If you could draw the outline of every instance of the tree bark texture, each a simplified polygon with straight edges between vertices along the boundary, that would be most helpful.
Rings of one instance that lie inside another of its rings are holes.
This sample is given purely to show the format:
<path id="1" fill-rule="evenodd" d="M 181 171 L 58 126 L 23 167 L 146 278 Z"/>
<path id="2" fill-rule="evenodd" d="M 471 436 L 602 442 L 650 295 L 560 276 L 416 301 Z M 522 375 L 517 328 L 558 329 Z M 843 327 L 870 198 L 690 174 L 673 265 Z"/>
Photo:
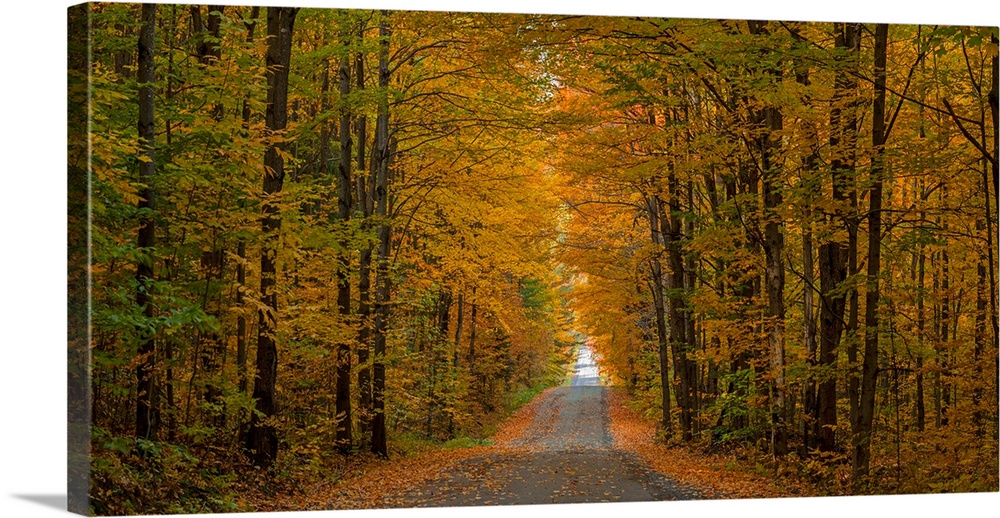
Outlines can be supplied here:
<path id="1" fill-rule="evenodd" d="M 154 280 L 153 261 L 153 248 L 155 244 L 155 225 L 153 214 L 155 207 L 155 192 L 152 184 L 155 174 L 154 100 L 155 92 L 155 69 L 154 58 L 155 46 L 156 4 L 143 4 L 141 10 L 141 24 L 138 41 L 137 80 L 139 84 L 139 106 L 138 129 L 139 149 L 142 154 L 139 163 L 139 178 L 140 184 L 138 208 L 140 215 L 140 227 L 138 233 L 137 246 L 142 252 L 136 271 L 136 305 L 141 308 L 144 318 L 151 319 L 154 315 L 152 296 Z M 156 439 L 157 419 L 154 394 L 155 340 L 153 333 L 145 331 L 140 333 L 140 343 L 138 349 L 139 362 L 135 371 L 137 383 L 135 432 L 136 438 Z"/>
<path id="2" fill-rule="evenodd" d="M 836 450 L 837 402 L 836 376 L 837 352 L 845 325 L 846 293 L 842 286 L 847 277 L 848 249 L 839 241 L 827 241 L 819 247 L 819 261 L 821 301 L 819 365 L 823 372 L 818 384 L 817 446 L 821 451 L 830 452 Z M 849 193 L 853 185 L 854 165 L 854 142 L 856 138 L 856 117 L 854 110 L 857 82 L 850 73 L 859 49 L 860 25 L 834 23 L 836 62 L 847 69 L 838 71 L 835 81 L 835 90 L 831 108 L 830 121 L 831 132 L 830 136 L 832 184 L 833 199 L 839 204 L 831 216 L 835 224 L 845 224 L 854 215 L 848 214 Z"/>
<path id="3" fill-rule="evenodd" d="M 359 330 L 358 335 L 358 401 L 359 441 L 368 441 L 372 408 L 370 352 L 371 353 L 371 263 L 373 248 L 369 241 L 361 246 L 359 257 L 358 309 Z M 366 177 L 362 172 L 366 170 L 367 120 L 363 111 L 355 118 L 356 144 L 356 165 L 360 176 L 356 180 L 356 201 L 361 210 L 363 231 L 366 235 L 371 230 L 371 217 L 374 211 L 373 203 L 374 195 L 370 187 L 376 175 L 374 168 Z M 365 89 L 365 61 L 363 52 L 357 52 L 355 59 L 355 86 L 358 91 Z M 363 20 L 357 32 L 357 45 L 363 48 Z"/>
<path id="4" fill-rule="evenodd" d="M 685 269 L 681 244 L 680 186 L 674 171 L 668 167 L 667 181 L 669 192 L 668 205 L 669 213 L 660 215 L 661 228 L 667 253 L 669 273 L 667 277 L 669 293 L 666 297 L 666 301 L 674 378 L 678 381 L 674 392 L 680 412 L 679 423 L 682 441 L 692 440 L 692 419 L 693 381 L 691 377 L 692 371 L 688 354 L 692 349 L 690 341 L 694 338 L 688 336 L 687 307 L 685 296 L 686 287 L 684 281 Z"/>
<path id="5" fill-rule="evenodd" d="M 659 373 L 661 388 L 661 425 L 668 439 L 672 433 L 672 425 L 670 391 L 671 378 L 669 370 L 668 356 L 670 349 L 665 313 L 664 280 L 661 262 L 656 255 L 650 259 L 651 286 L 654 304 L 655 322 L 658 347 Z M 663 239 L 659 220 L 661 212 L 662 201 L 656 195 L 648 195 L 646 199 L 651 238 L 655 245 L 663 247 Z"/>
<path id="6" fill-rule="evenodd" d="M 384 390 L 385 384 L 385 372 L 386 334 L 388 326 L 390 289 L 389 270 L 390 245 L 392 228 L 388 219 L 388 187 L 389 140 L 388 135 L 389 113 L 388 95 L 389 75 L 388 63 L 390 30 L 388 22 L 388 11 L 380 11 L 379 38 L 378 93 L 379 101 L 377 112 L 374 157 L 377 161 L 376 206 L 375 215 L 379 218 L 378 237 L 378 249 L 376 267 L 375 319 L 374 323 L 372 385 L 373 408 L 371 452 L 387 458 L 386 426 Z"/>
<path id="7" fill-rule="evenodd" d="M 771 435 L 770 446 L 772 455 L 783 456 L 787 453 L 787 439 L 785 379 L 785 350 L 784 346 L 785 320 L 784 292 L 785 276 L 783 259 L 784 251 L 784 239 L 782 217 L 777 211 L 783 206 L 783 195 L 780 183 L 781 171 L 777 155 L 780 149 L 780 140 L 776 135 L 782 128 L 783 123 L 781 111 L 773 105 L 767 105 L 752 116 L 755 134 L 754 145 L 761 173 L 764 226 L 762 243 L 765 255 L 765 288 L 767 299 L 767 306 L 765 310 L 769 353 Z M 748 21 L 750 33 L 765 37 L 768 33 L 766 22 Z M 781 69 L 768 68 L 763 72 L 776 82 L 780 82 Z"/>
<path id="8" fill-rule="evenodd" d="M 882 233 L 881 222 L 884 164 L 883 157 L 886 138 L 885 115 L 886 80 L 886 64 L 888 24 L 878 24 L 875 29 L 874 66 L 874 92 L 872 130 L 872 165 L 870 173 L 871 189 L 869 193 L 867 287 L 865 313 L 865 336 L 864 355 L 861 368 L 861 389 L 856 427 L 852 434 L 852 478 L 857 482 L 869 473 L 872 424 L 874 416 L 876 381 L 878 361 L 879 327 L 878 307 L 880 298 L 881 248 Z"/>
<path id="9" fill-rule="evenodd" d="M 284 162 L 280 152 L 285 145 L 279 141 L 270 144 L 265 150 L 261 231 L 260 288 L 262 308 L 258 310 L 258 340 L 253 397 L 256 411 L 252 414 L 245 446 L 254 465 L 267 468 L 273 464 L 278 454 L 277 432 L 271 419 L 276 413 L 276 382 L 278 359 L 276 337 L 278 308 L 277 285 L 277 256 L 280 244 L 281 215 L 278 200 L 285 176 Z M 267 102 L 265 114 L 265 127 L 269 135 L 280 133 L 286 128 L 288 116 L 287 111 L 288 80 L 294 22 L 298 8 L 268 7 L 267 12 L 268 45 L 266 57 L 267 71 Z"/>
<path id="10" fill-rule="evenodd" d="M 339 67 L 340 119 L 339 135 L 340 139 L 340 156 L 338 172 L 338 211 L 339 221 L 343 234 L 340 244 L 337 275 L 337 297 L 339 313 L 343 321 L 349 320 L 351 314 L 350 247 L 348 225 L 351 216 L 352 202 L 352 153 L 351 120 L 352 116 L 349 100 L 351 89 L 351 63 L 350 54 L 346 52 L 341 56 Z M 343 454 L 350 450 L 352 441 L 351 425 L 352 421 L 351 406 L 351 354 L 350 341 L 346 339 L 337 344 L 335 409 L 336 415 L 336 441 L 339 449 Z M 351 32 L 346 23 L 341 31 L 342 46 L 350 48 Z"/>

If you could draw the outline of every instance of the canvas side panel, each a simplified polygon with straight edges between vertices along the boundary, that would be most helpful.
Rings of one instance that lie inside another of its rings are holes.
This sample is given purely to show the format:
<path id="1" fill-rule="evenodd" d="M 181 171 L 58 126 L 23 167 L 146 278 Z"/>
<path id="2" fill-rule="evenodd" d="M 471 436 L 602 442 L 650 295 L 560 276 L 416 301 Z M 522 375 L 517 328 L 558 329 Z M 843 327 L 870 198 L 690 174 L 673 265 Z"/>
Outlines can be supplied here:
<path id="1" fill-rule="evenodd" d="M 91 47 L 90 4 L 81 4 L 68 8 L 67 60 L 68 64 L 67 120 L 68 136 L 67 158 L 68 194 L 67 230 L 68 348 L 68 420 L 68 494 L 67 507 L 70 512 L 89 515 L 91 386 L 90 339 L 91 332 L 90 297 L 90 136 L 89 132 L 90 86 L 89 76 Z"/>

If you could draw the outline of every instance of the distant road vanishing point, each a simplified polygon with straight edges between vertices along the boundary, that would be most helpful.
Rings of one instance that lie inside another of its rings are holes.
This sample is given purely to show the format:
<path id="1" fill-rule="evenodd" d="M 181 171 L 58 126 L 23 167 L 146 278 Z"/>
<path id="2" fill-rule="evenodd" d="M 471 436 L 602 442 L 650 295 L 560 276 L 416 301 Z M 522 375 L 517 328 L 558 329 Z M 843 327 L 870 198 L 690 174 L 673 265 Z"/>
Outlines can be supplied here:
<path id="1" fill-rule="evenodd" d="M 422 507 L 647 501 L 700 499 L 699 491 L 651 470 L 637 455 L 615 448 L 609 429 L 607 389 L 603 384 L 590 347 L 580 346 L 571 385 L 548 390 L 540 395 L 534 419 L 522 436 L 495 452 L 465 460 L 418 488 L 411 490 L 400 498 L 408 506 Z"/>

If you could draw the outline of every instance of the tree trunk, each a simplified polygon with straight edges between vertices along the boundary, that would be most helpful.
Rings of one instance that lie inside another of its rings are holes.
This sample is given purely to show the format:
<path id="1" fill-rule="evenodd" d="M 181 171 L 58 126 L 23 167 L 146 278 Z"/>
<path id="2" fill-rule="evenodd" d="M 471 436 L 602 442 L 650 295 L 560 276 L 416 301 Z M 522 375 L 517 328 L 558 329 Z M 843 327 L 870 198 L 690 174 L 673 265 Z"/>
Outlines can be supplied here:
<path id="1" fill-rule="evenodd" d="M 668 360 L 669 348 L 669 340 L 665 315 L 665 304 L 662 267 L 659 259 L 655 256 L 649 260 L 650 265 L 651 285 L 654 305 L 656 333 L 658 342 L 658 353 L 661 390 L 661 425 L 668 440 L 672 434 L 672 426 L 670 392 L 670 376 Z M 661 202 L 656 195 L 646 196 L 647 213 L 649 221 L 651 239 L 654 244 L 663 246 L 663 239 L 659 219 L 661 212 Z"/>
<path id="2" fill-rule="evenodd" d="M 698 419 L 700 412 L 700 387 L 699 383 L 700 369 L 696 354 L 699 348 L 697 322 L 694 313 L 689 311 L 685 313 L 685 320 L 687 343 L 687 349 L 691 355 L 687 364 L 688 371 L 689 403 L 689 419 L 692 432 L 692 437 L 700 432 Z M 688 253 L 685 258 L 684 286 L 686 294 L 694 294 L 696 285 L 696 271 L 697 261 L 694 253 Z M 693 201 L 694 191 L 693 182 L 689 181 L 687 185 L 687 210 L 692 214 L 696 213 Z M 687 218 L 684 224 L 684 234 L 690 238 L 695 235 L 695 224 L 692 218 Z M 690 136 L 686 132 L 687 138 L 686 145 L 691 145 Z M 687 110 L 685 106 L 685 117 L 687 117 Z"/>
<path id="3" fill-rule="evenodd" d="M 993 141 L 992 146 L 993 150 L 992 171 L 993 194 L 994 200 L 1000 199 L 1000 133 L 997 129 L 998 113 L 998 82 L 1000 82 L 1000 71 L 998 71 L 998 54 L 994 52 L 991 59 L 991 88 L 988 94 L 988 103 L 993 124 Z M 991 34 L 991 43 L 995 48 L 1000 42 L 996 34 Z M 994 328 L 996 328 L 996 309 L 994 306 Z M 989 160 L 988 155 L 985 159 Z"/>
<path id="4" fill-rule="evenodd" d="M 271 419 L 275 414 L 276 379 L 278 362 L 276 336 L 278 311 L 277 284 L 277 257 L 280 240 L 281 213 L 275 196 L 281 191 L 285 174 L 282 155 L 284 144 L 276 141 L 265 149 L 261 230 L 260 290 L 262 306 L 258 311 L 258 341 L 253 396 L 256 411 L 252 414 L 246 442 L 249 457 L 256 466 L 268 468 L 274 463 L 278 452 L 278 440 L 276 431 Z M 298 8 L 268 7 L 267 12 L 267 105 L 265 113 L 266 132 L 271 135 L 284 131 L 287 124 L 287 101 L 289 69 L 292 43 L 292 33 Z"/>
<path id="5" fill-rule="evenodd" d="M 155 223 L 153 217 L 155 206 L 153 182 L 155 171 L 154 102 L 155 88 L 155 69 L 154 58 L 155 46 L 156 4 L 142 4 L 141 13 L 141 26 L 138 41 L 137 80 L 139 84 L 138 105 L 139 110 L 138 125 L 139 150 L 142 154 L 139 163 L 139 179 L 140 185 L 138 207 L 141 218 L 136 247 L 142 252 L 136 268 L 136 305 L 141 308 L 147 323 L 155 315 L 151 297 L 154 287 L 152 250 L 155 245 Z M 137 438 L 156 439 L 157 413 L 153 396 L 155 363 L 155 334 L 148 331 L 140 331 L 141 340 L 138 350 L 138 363 L 135 372 L 137 382 L 135 434 Z"/>
<path id="6" fill-rule="evenodd" d="M 207 21 L 203 21 L 200 6 L 192 5 L 190 9 L 197 42 L 196 50 L 199 66 L 205 68 L 218 61 L 221 56 L 221 47 L 218 43 L 224 6 L 207 6 Z M 205 385 L 204 399 L 214 405 L 221 405 L 222 390 L 213 376 L 219 376 L 220 359 L 224 354 L 225 349 L 222 337 L 218 331 L 209 329 L 199 335 L 199 342 L 204 338 L 205 345 L 201 350 L 201 360 Z M 218 244 L 218 229 L 212 229 L 212 248 L 202 251 L 201 264 L 204 275 L 205 287 L 202 308 L 209 315 L 218 320 L 221 312 L 221 300 L 213 301 L 212 282 L 222 277 L 223 263 L 223 253 Z M 224 114 L 224 109 L 221 103 L 215 102 L 210 115 L 216 123 L 220 122 Z M 216 425 L 220 426 L 224 424 L 225 412 L 216 410 L 214 414 Z"/>
<path id="7" fill-rule="evenodd" d="M 784 237 L 781 229 L 780 216 L 773 212 L 781 208 L 784 199 L 779 186 L 778 170 L 771 158 L 777 145 L 769 133 L 781 130 L 781 113 L 775 108 L 765 109 L 765 121 L 768 132 L 761 144 L 761 159 L 764 172 L 763 197 L 766 222 L 764 227 L 765 281 L 768 305 L 765 314 L 768 319 L 768 341 L 770 353 L 769 360 L 771 384 L 771 419 L 772 423 L 771 444 L 772 455 L 781 456 L 787 454 L 787 433 L 785 419 L 785 351 L 784 344 L 785 318 L 784 293 L 785 275 L 783 259 Z"/>
<path id="8" fill-rule="evenodd" d="M 433 425 L 435 410 L 440 407 L 440 397 L 436 390 L 438 375 L 438 368 L 442 362 L 441 352 L 443 344 L 447 341 L 450 327 L 450 309 L 453 297 L 451 288 L 441 286 L 439 291 L 435 307 L 435 318 L 437 330 L 436 338 L 429 344 L 430 349 L 428 357 L 428 392 L 426 422 L 426 438 L 433 438 Z"/>
<path id="9" fill-rule="evenodd" d="M 340 118 L 339 136 L 340 140 L 340 158 L 338 172 L 338 207 L 339 223 L 342 234 L 338 256 L 337 283 L 337 301 L 342 323 L 346 323 L 351 317 L 350 254 L 349 222 L 352 208 L 352 161 L 351 110 L 347 100 L 351 89 L 350 74 L 351 62 L 349 53 L 344 52 L 340 59 L 339 70 Z M 352 422 L 350 385 L 351 369 L 351 358 L 350 341 L 345 339 L 337 346 L 335 408 L 336 416 L 336 441 L 338 449 L 341 453 L 347 453 L 351 448 L 352 439 L 351 426 Z M 348 49 L 350 45 L 351 31 L 345 26 L 341 32 L 342 45 Z"/>
<path id="10" fill-rule="evenodd" d="M 358 311 L 359 328 L 358 341 L 358 381 L 359 401 L 358 416 L 360 441 L 367 441 L 370 431 L 371 409 L 371 369 L 369 364 L 371 347 L 371 262 L 373 247 L 366 239 L 361 249 L 359 258 Z M 361 176 L 356 180 L 357 202 L 363 212 L 362 232 L 366 236 L 371 228 L 371 217 L 374 211 L 373 202 L 374 194 L 370 188 L 376 175 L 374 168 L 366 177 Z M 363 110 L 355 118 L 357 167 L 359 172 L 364 171 L 366 166 L 367 120 Z M 364 52 L 357 52 L 355 60 L 355 73 L 356 87 L 359 91 L 365 89 L 365 72 Z M 363 49 L 363 20 L 357 34 L 357 45 Z"/>
<path id="11" fill-rule="evenodd" d="M 319 123 L 320 128 L 319 133 L 319 162 L 318 167 L 311 173 L 318 178 L 325 184 L 329 177 L 331 157 L 330 157 L 332 134 L 329 121 L 325 120 Z M 329 109 L 330 69 L 330 65 L 329 60 L 324 59 L 322 65 L 320 88 L 320 103 L 319 112 L 325 115 Z M 307 205 L 303 210 L 307 213 L 314 211 L 318 212 L 321 202 L 317 200 L 314 205 Z"/>
<path id="12" fill-rule="evenodd" d="M 876 379 L 878 364 L 879 322 L 878 308 L 880 296 L 880 277 L 882 231 L 881 222 L 884 163 L 884 147 L 887 137 L 885 123 L 886 67 L 888 24 L 877 24 L 875 29 L 874 58 L 874 93 L 872 131 L 872 164 L 870 173 L 871 189 L 869 195 L 867 284 L 865 314 L 865 338 L 864 355 L 861 371 L 861 388 L 857 427 L 853 430 L 852 479 L 857 483 L 869 473 L 871 436 L 875 404 Z"/>
<path id="13" fill-rule="evenodd" d="M 246 392 L 248 384 L 246 369 L 247 356 L 246 339 L 246 319 L 243 313 L 244 299 L 244 294 L 246 279 L 246 274 L 244 262 L 246 258 L 246 245 L 244 239 L 239 239 L 237 246 L 237 254 L 239 263 L 237 266 L 237 283 L 235 304 L 239 311 L 237 322 L 237 329 L 236 333 L 237 345 L 237 366 L 238 388 L 241 395 Z"/>
<path id="14" fill-rule="evenodd" d="M 802 305 L 803 319 L 803 341 L 806 350 L 807 376 L 803 385 L 803 416 L 801 429 L 803 453 L 807 453 L 813 447 L 817 434 L 818 408 L 816 379 L 817 353 L 817 330 L 814 295 L 815 291 L 815 276 L 813 230 L 812 224 L 813 212 L 812 205 L 815 201 L 814 192 L 817 187 L 820 159 L 818 133 L 815 124 L 806 122 L 804 139 L 809 150 L 802 161 L 802 181 L 807 187 L 803 202 L 802 229 L 803 301 Z M 795 73 L 797 82 L 806 88 L 811 86 L 808 64 L 796 63 Z"/>
<path id="15" fill-rule="evenodd" d="M 973 351 L 974 373 L 976 380 L 983 380 L 982 358 L 986 348 L 986 316 L 987 306 L 985 293 L 988 280 L 986 274 L 986 266 L 981 258 L 977 263 L 977 286 L 976 307 L 974 331 L 974 347 Z M 983 384 L 976 383 L 972 393 L 973 415 L 973 427 L 977 438 L 983 438 L 987 413 L 982 404 L 984 392 Z M 983 222 L 977 221 L 976 229 L 981 231 L 985 229 Z"/>
<path id="16" fill-rule="evenodd" d="M 225 5 L 206 5 L 208 21 L 203 20 L 200 6 L 193 5 L 189 7 L 192 20 L 193 31 L 196 35 L 196 53 L 200 64 L 205 65 L 209 64 L 221 57 L 221 48 L 219 44 L 219 36 L 221 27 L 222 15 Z"/>
<path id="17" fill-rule="evenodd" d="M 924 385 L 924 367 L 923 360 L 925 340 L 925 329 L 926 323 L 925 318 L 924 287 L 926 263 L 924 245 L 920 244 L 919 251 L 917 282 L 917 328 L 918 352 L 916 356 L 916 373 L 915 377 L 916 389 L 915 399 L 917 427 L 920 432 L 924 432 L 926 417 Z M 922 212 L 921 221 L 925 217 Z"/>
<path id="18" fill-rule="evenodd" d="M 932 378 L 932 392 L 934 415 L 934 421 L 935 427 L 941 427 L 941 386 L 940 363 L 940 334 L 941 316 L 940 312 L 941 308 L 935 301 L 932 301 L 931 308 L 932 313 L 931 330 L 932 348 L 934 352 L 934 369 L 931 370 Z M 931 261 L 932 277 L 932 293 L 940 293 L 941 284 L 940 277 L 940 252 L 932 252 L 930 257 Z"/>
<path id="19" fill-rule="evenodd" d="M 848 217 L 847 225 L 848 231 L 848 245 L 847 249 L 848 257 L 847 275 L 850 280 L 848 288 L 848 315 L 845 327 L 845 342 L 848 362 L 847 369 L 847 386 L 849 425 L 852 432 L 858 425 L 858 414 L 861 384 L 860 373 L 858 324 L 859 308 L 859 294 L 856 282 L 858 271 L 858 265 L 857 261 L 858 251 L 857 194 L 852 191 L 851 196 L 851 213 Z"/>
<path id="20" fill-rule="evenodd" d="M 464 301 L 465 299 L 464 292 L 460 292 L 457 301 L 457 316 L 452 358 L 452 367 L 457 370 L 459 366 L 459 353 L 461 345 L 461 338 L 463 330 L 464 320 Z"/>
<path id="21" fill-rule="evenodd" d="M 844 328 L 844 317 L 846 306 L 846 295 L 841 286 L 847 277 L 848 251 L 839 241 L 828 241 L 819 247 L 819 260 L 821 303 L 819 364 L 824 373 L 819 382 L 818 399 L 817 446 L 821 451 L 830 452 L 836 450 L 837 404 L 836 375 L 837 351 Z M 837 70 L 830 116 L 830 137 L 832 184 L 833 199 L 839 204 L 831 216 L 833 220 L 849 224 L 852 214 L 845 214 L 845 206 L 850 199 L 849 192 L 854 182 L 854 141 L 856 137 L 856 116 L 854 112 L 857 83 L 849 71 Z M 838 65 L 853 68 L 859 50 L 860 26 L 835 23 L 835 51 L 834 62 Z"/>
<path id="22" fill-rule="evenodd" d="M 377 203 L 375 215 L 379 218 L 375 305 L 374 340 L 373 353 L 374 357 L 372 378 L 373 386 L 373 410 L 371 452 L 387 458 L 386 426 L 384 393 L 385 373 L 386 334 L 388 326 L 390 285 L 388 277 L 391 233 L 392 229 L 388 220 L 388 172 L 389 150 L 388 126 L 389 120 L 388 90 L 389 78 L 388 62 L 390 30 L 388 23 L 388 12 L 384 10 L 380 12 L 379 35 L 379 63 L 378 96 L 379 100 L 376 123 L 375 153 L 378 162 L 376 195 Z"/>
<path id="23" fill-rule="evenodd" d="M 477 288 L 473 285 L 471 294 L 472 296 L 471 302 L 469 344 L 467 359 L 470 376 L 475 377 L 476 342 L 476 330 L 478 305 L 476 303 L 476 294 Z"/>
<path id="24" fill-rule="evenodd" d="M 692 437 L 692 391 L 688 353 L 690 349 L 690 339 L 687 335 L 688 328 L 686 320 L 687 307 L 684 293 L 686 289 L 684 279 L 685 270 L 681 245 L 680 187 L 674 172 L 668 165 L 669 215 L 661 213 L 664 205 L 660 204 L 660 224 L 667 253 L 670 273 L 667 277 L 670 294 L 665 297 L 669 324 L 670 345 L 673 359 L 674 377 L 677 381 L 675 395 L 680 412 L 679 424 L 682 441 L 690 441 Z"/>
<path id="25" fill-rule="evenodd" d="M 237 278 L 236 305 L 239 310 L 237 321 L 237 373 L 239 381 L 239 394 L 245 394 L 248 388 L 247 369 L 246 321 L 244 303 L 246 284 L 246 239 L 240 236 L 237 246 L 238 263 L 237 268 Z M 249 99 L 244 99 L 242 104 L 241 115 L 242 126 L 245 132 L 249 129 L 251 114 Z M 246 43 L 253 43 L 256 22 L 246 22 L 247 34 Z M 259 13 L 259 7 L 255 6 L 250 11 L 250 19 L 255 20 Z"/>
<path id="26" fill-rule="evenodd" d="M 998 320 L 996 268 L 997 261 L 994 255 L 994 239 L 996 235 L 993 229 L 993 219 L 996 212 L 991 206 L 987 175 L 984 167 L 984 197 L 987 246 L 987 269 L 989 285 L 990 318 L 989 335 L 993 359 L 991 363 L 993 368 L 991 379 L 998 380 L 1000 365 L 1000 327 Z M 1000 204 L 1000 154 L 1000 130 L 997 126 L 998 122 L 998 88 L 1000 81 L 1000 61 L 997 53 L 993 53 L 991 60 L 991 88 L 988 94 L 988 103 L 992 125 L 993 140 L 992 145 L 994 159 L 991 163 L 992 169 L 993 201 Z M 991 425 L 994 442 L 1000 433 L 1000 427 Z M 1000 41 L 995 33 L 991 37 L 991 44 L 995 49 Z M 997 422 L 995 405 L 990 412 L 994 415 L 993 422 Z M 992 397 L 993 402 L 998 397 L 995 392 Z"/>
<path id="27" fill-rule="evenodd" d="M 949 328 L 951 304 L 950 289 L 949 255 L 946 247 L 941 250 L 941 292 L 943 296 L 940 308 L 940 332 L 936 350 L 937 355 L 938 405 L 938 426 L 947 426 L 949 422 L 950 388 L 948 381 L 949 363 L 947 344 L 949 340 Z M 948 225 L 942 222 L 942 227 L 946 233 Z M 942 197 L 944 199 L 945 187 L 942 187 Z"/>
<path id="28" fill-rule="evenodd" d="M 744 322 L 749 319 L 746 309 L 755 295 L 752 282 L 744 277 L 743 272 L 739 272 L 734 268 L 727 268 L 726 272 L 731 286 L 730 290 L 735 301 L 737 320 Z M 737 348 L 735 344 L 736 340 L 732 335 L 726 338 L 728 347 L 731 352 L 731 373 L 736 374 L 748 368 L 749 356 L 744 348 Z M 727 203 L 737 204 L 738 182 L 745 174 L 743 170 L 745 166 L 742 162 L 737 165 L 738 169 L 737 175 L 723 177 L 725 188 L 725 198 Z M 737 398 L 744 400 L 748 397 L 747 387 L 731 379 L 726 390 Z M 746 413 L 741 412 L 730 416 L 730 427 L 737 429 L 747 428 L 748 423 Z M 740 215 L 735 211 L 731 211 L 729 220 L 730 224 L 740 225 Z M 717 426 L 721 426 L 727 416 L 724 409 L 720 414 Z M 745 242 L 742 246 L 747 247 Z"/>
<path id="29" fill-rule="evenodd" d="M 762 178 L 763 215 L 765 219 L 763 238 L 763 247 L 765 255 L 765 289 L 767 297 L 767 306 L 765 310 L 768 331 L 771 429 L 770 446 L 772 455 L 780 457 L 787 454 L 787 439 L 785 377 L 785 350 L 784 346 L 785 318 L 784 293 L 785 275 L 783 259 L 784 251 L 784 238 L 781 215 L 776 213 L 784 203 L 780 184 L 782 171 L 775 156 L 779 150 L 781 140 L 774 134 L 783 128 L 781 109 L 769 104 L 760 111 L 753 114 L 753 129 L 756 133 L 755 145 L 758 156 Z M 756 35 L 768 35 L 766 22 L 748 21 L 750 32 Z M 764 71 L 775 82 L 780 82 L 781 70 L 769 69 Z"/>
<path id="30" fill-rule="evenodd" d="M 817 347 L 816 324 L 814 306 L 814 283 L 815 283 L 813 258 L 814 254 L 811 225 L 803 229 L 802 242 L 804 290 L 803 291 L 803 339 L 806 350 L 806 362 L 809 367 L 809 374 L 804 384 L 803 419 L 802 429 L 803 445 L 806 451 L 815 446 L 813 428 L 818 418 L 818 410 L 816 389 L 815 370 L 817 363 Z"/>

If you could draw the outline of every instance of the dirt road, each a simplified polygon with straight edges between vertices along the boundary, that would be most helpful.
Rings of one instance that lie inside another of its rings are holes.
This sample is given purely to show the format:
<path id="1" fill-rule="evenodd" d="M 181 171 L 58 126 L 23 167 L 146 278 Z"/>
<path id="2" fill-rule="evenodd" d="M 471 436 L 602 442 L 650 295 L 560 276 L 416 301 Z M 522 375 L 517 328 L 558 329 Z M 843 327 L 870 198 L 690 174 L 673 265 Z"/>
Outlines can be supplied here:
<path id="1" fill-rule="evenodd" d="M 523 435 L 491 453 L 463 461 L 436 478 L 402 495 L 404 501 L 416 507 L 604 502 L 697 499 L 701 497 L 696 489 L 683 485 L 649 469 L 637 456 L 615 448 L 609 430 L 607 389 L 603 386 L 589 347 L 580 348 L 571 385 L 552 389 L 542 394 L 533 420 Z"/>

